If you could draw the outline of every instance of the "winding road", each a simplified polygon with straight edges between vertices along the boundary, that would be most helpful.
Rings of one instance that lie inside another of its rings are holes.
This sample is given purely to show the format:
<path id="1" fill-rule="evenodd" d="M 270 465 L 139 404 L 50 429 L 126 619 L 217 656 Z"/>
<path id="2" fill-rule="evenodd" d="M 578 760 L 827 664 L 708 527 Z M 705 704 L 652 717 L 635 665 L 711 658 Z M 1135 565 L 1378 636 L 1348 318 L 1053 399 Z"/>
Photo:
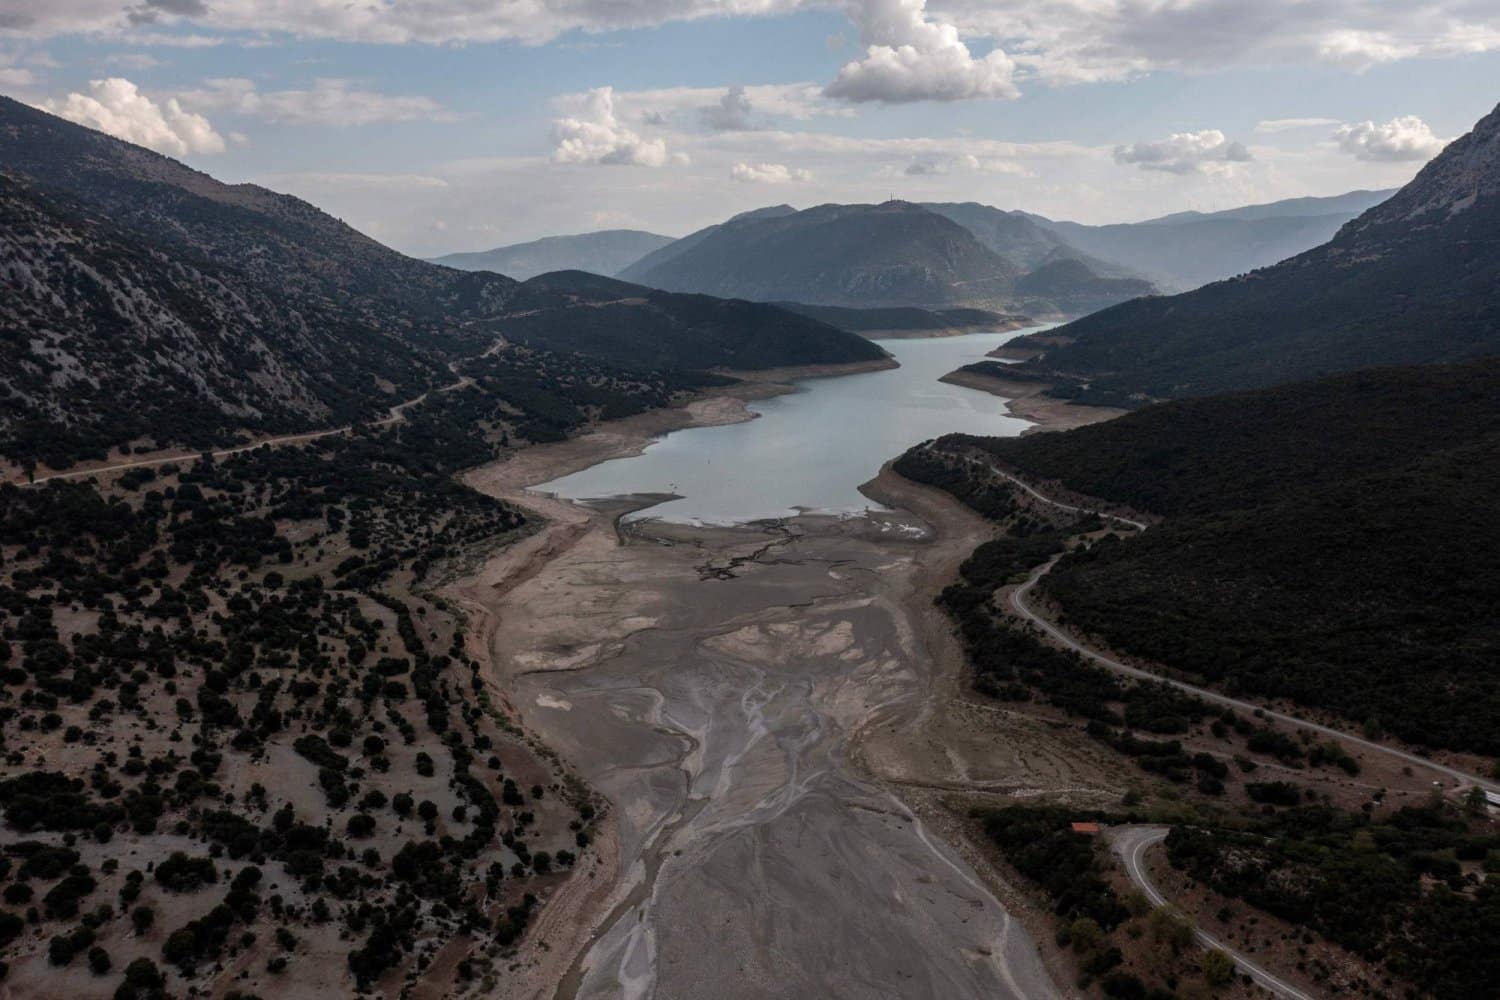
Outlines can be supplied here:
<path id="1" fill-rule="evenodd" d="M 52 481 L 79 479 L 137 468 L 156 467 L 174 462 L 196 460 L 203 452 L 175 452 L 142 459 L 52 473 L 24 481 L 14 481 L 16 485 L 24 487 L 38 486 Z M 480 354 L 450 362 L 448 368 L 457 378 L 452 382 L 391 406 L 387 416 L 368 423 L 371 428 L 389 426 L 402 421 L 409 409 L 421 404 L 434 393 L 447 393 L 463 389 L 473 384 L 473 378 L 457 374 L 461 364 L 493 355 L 506 342 L 500 339 Z M 336 427 L 266 438 L 251 443 L 208 452 L 215 460 L 265 447 L 274 447 L 304 443 L 350 432 L 355 425 L 346 424 Z"/>
<path id="2" fill-rule="evenodd" d="M 1500 792 L 1500 783 L 1432 760 L 1418 754 L 1383 744 L 1319 723 L 1301 718 L 1254 703 L 1128 665 L 1077 640 L 1038 610 L 1028 599 L 1037 584 L 1062 557 L 1058 555 L 1039 567 L 1008 596 L 1009 607 L 1021 618 L 1037 627 L 1058 644 L 1115 673 L 1136 679 L 1160 682 L 1214 704 L 1261 715 L 1292 727 L 1309 731 L 1437 773 L 1461 785 L 1477 785 L 1488 791 Z M 1106 512 L 1063 503 L 1047 496 L 1019 478 L 1001 469 L 990 467 L 990 471 L 1012 483 L 1037 500 L 1070 513 L 1092 514 L 1139 531 L 1147 530 L 1146 523 Z"/>
<path id="3" fill-rule="evenodd" d="M 1108 836 L 1112 848 L 1120 858 L 1131 881 L 1140 888 L 1154 906 L 1160 907 L 1167 906 L 1169 902 L 1150 880 L 1144 866 L 1145 855 L 1150 848 L 1164 841 L 1170 828 L 1159 826 L 1126 826 L 1112 829 Z M 1243 954 L 1194 925 L 1195 938 L 1206 948 L 1222 951 L 1236 962 L 1237 967 L 1263 988 L 1289 1000 L 1314 1000 L 1314 997 L 1270 973 Z"/>

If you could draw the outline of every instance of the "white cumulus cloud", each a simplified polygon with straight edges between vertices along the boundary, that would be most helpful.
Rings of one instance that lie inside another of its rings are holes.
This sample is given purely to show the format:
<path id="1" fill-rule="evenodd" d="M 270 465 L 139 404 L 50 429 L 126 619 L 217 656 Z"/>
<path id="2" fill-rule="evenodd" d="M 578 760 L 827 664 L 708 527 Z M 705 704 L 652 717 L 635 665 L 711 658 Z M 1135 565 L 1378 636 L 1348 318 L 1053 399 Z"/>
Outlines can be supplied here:
<path id="1" fill-rule="evenodd" d="M 1332 135 L 1342 151 L 1365 161 L 1380 162 L 1425 161 L 1436 155 L 1448 142 L 1433 135 L 1430 127 L 1418 116 L 1401 116 L 1380 125 L 1372 121 L 1344 124 Z"/>
<path id="2" fill-rule="evenodd" d="M 42 106 L 49 112 L 128 141 L 174 156 L 222 153 L 226 147 L 226 141 L 203 115 L 184 110 L 175 98 L 160 104 L 140 92 L 135 84 L 123 77 L 90 81 L 88 94 L 73 92 L 60 101 L 48 101 Z"/>
<path id="3" fill-rule="evenodd" d="M 730 173 L 731 178 L 742 183 L 783 184 L 807 182 L 812 180 L 812 173 L 806 170 L 790 168 L 784 164 L 770 163 L 753 164 L 740 161 L 732 166 Z"/>
<path id="4" fill-rule="evenodd" d="M 1220 172 L 1230 169 L 1230 165 L 1250 161 L 1253 157 L 1242 143 L 1230 141 L 1221 130 L 1208 129 L 1194 132 L 1175 133 L 1163 140 L 1140 142 L 1117 146 L 1113 153 L 1114 162 L 1124 165 L 1134 165 L 1144 170 L 1160 171 L 1181 175 Z"/>
<path id="5" fill-rule="evenodd" d="M 664 140 L 644 138 L 622 122 L 615 113 L 613 88 L 607 86 L 591 90 L 577 115 L 554 120 L 552 127 L 554 145 L 553 160 L 557 163 L 623 165 L 661 167 L 670 161 L 686 162 L 682 154 L 670 155 Z"/>
<path id="6" fill-rule="evenodd" d="M 1015 64 L 1003 50 L 996 48 L 982 58 L 975 58 L 953 24 L 931 18 L 926 11 L 926 0 L 861 0 L 851 13 L 867 46 L 864 57 L 845 64 L 825 90 L 830 97 L 856 102 L 876 101 L 894 103 L 928 100 L 947 101 L 975 98 L 1013 98 L 1020 94 L 1014 82 Z"/>

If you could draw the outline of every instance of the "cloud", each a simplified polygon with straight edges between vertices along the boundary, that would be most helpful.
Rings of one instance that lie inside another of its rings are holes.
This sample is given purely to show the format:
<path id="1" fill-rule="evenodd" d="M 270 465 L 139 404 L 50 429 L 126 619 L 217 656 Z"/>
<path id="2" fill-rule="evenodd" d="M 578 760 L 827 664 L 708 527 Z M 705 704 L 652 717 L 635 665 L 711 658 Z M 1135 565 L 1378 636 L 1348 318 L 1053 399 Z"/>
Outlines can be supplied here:
<path id="1" fill-rule="evenodd" d="M 783 184 L 808 182 L 812 180 L 812 173 L 803 169 L 794 169 L 782 164 L 772 163 L 764 163 L 754 164 L 739 162 L 732 167 L 730 173 L 731 178 L 742 183 Z"/>
<path id="2" fill-rule="evenodd" d="M 974 57 L 953 24 L 928 18 L 925 0 L 860 0 L 852 13 L 867 46 L 864 58 L 846 63 L 824 91 L 830 97 L 855 102 L 874 101 L 896 103 L 930 100 L 947 101 L 975 98 L 1015 98 L 1020 94 L 1013 81 L 1015 63 L 998 47 L 979 60 Z"/>
<path id="3" fill-rule="evenodd" d="M 48 101 L 42 106 L 49 112 L 131 142 L 174 156 L 222 153 L 226 147 L 225 140 L 202 115 L 185 111 L 174 98 L 160 105 L 140 92 L 135 84 L 123 77 L 90 81 L 89 94 L 71 93 L 61 101 Z"/>
<path id="4" fill-rule="evenodd" d="M 1417 44 L 1400 40 L 1383 31 L 1340 30 L 1331 33 L 1324 37 L 1319 45 L 1318 51 L 1323 60 L 1353 71 L 1360 72 L 1375 65 L 1401 60 L 1419 54 L 1420 48 Z"/>
<path id="5" fill-rule="evenodd" d="M 1248 162 L 1253 157 L 1242 143 L 1228 141 L 1224 133 L 1214 128 L 1194 132 L 1175 133 L 1164 140 L 1141 142 L 1116 147 L 1113 153 L 1114 162 L 1124 165 L 1135 165 L 1144 170 L 1160 171 L 1181 175 L 1200 173 L 1222 172 L 1228 169 L 1230 164 Z"/>
<path id="6" fill-rule="evenodd" d="M 940 177 L 961 173 L 974 173 L 990 175 L 1031 176 L 1031 172 L 1018 162 L 1002 157 L 983 157 L 971 152 L 948 152 L 938 148 L 919 154 L 904 166 L 886 165 L 879 172 L 879 176 Z"/>
<path id="7" fill-rule="evenodd" d="M 143 53 L 114 53 L 107 56 L 104 60 L 110 65 L 120 67 L 127 70 L 146 70 L 159 66 L 160 62 L 156 57 Z"/>
<path id="8" fill-rule="evenodd" d="M 126 20 L 134 24 L 145 24 L 156 23 L 162 16 L 191 18 L 204 16 L 209 11 L 203 0 L 143 0 L 136 5 L 125 10 Z"/>
<path id="9" fill-rule="evenodd" d="M 191 108 L 251 116 L 276 124 L 332 126 L 354 126 L 407 121 L 454 121 L 459 117 L 431 98 L 419 96 L 396 96 L 360 89 L 349 81 L 340 79 L 317 79 L 310 88 L 260 92 L 252 80 L 240 78 L 222 78 L 206 81 L 206 87 L 178 95 L 183 104 Z"/>
<path id="10" fill-rule="evenodd" d="M 589 91 L 585 106 L 577 117 L 555 119 L 551 128 L 555 146 L 552 159 L 556 163 L 622 165 L 660 167 L 669 162 L 686 162 L 681 154 L 670 156 L 665 141 L 658 139 L 645 139 L 620 121 L 615 112 L 613 88 L 606 86 Z"/>
<path id="11" fill-rule="evenodd" d="M 1380 162 L 1426 161 L 1441 151 L 1448 141 L 1435 136 L 1428 125 L 1418 116 L 1401 116 L 1383 124 L 1377 124 L 1372 121 L 1344 124 L 1334 132 L 1332 137 L 1342 151 L 1363 161 Z"/>
<path id="12" fill-rule="evenodd" d="M 753 106 L 744 86 L 735 84 L 727 91 L 717 104 L 707 106 L 699 109 L 700 118 L 705 126 L 716 131 L 728 131 L 749 130 L 755 128 L 752 119 Z"/>
<path id="13" fill-rule="evenodd" d="M 407 192 L 442 190 L 449 188 L 449 181 L 439 177 L 417 174 L 390 174 L 347 172 L 321 172 L 315 171 L 268 175 L 257 180 L 267 186 L 318 190 L 333 189 L 346 190 L 351 189 L 375 192 Z"/>
<path id="14" fill-rule="evenodd" d="M 1339 124 L 1339 119 L 1319 117 L 1301 117 L 1299 118 L 1269 119 L 1259 121 L 1255 127 L 1256 133 L 1271 134 L 1309 128 L 1318 128 Z"/>
<path id="15" fill-rule="evenodd" d="M 810 81 L 784 84 L 738 85 L 731 88 L 682 87 L 613 92 L 613 107 L 618 119 L 641 126 L 689 128 L 708 127 L 710 131 L 745 131 L 767 128 L 780 119 L 805 121 L 823 117 L 851 117 L 854 113 L 848 104 L 825 98 L 822 85 Z M 553 102 L 563 114 L 577 114 L 586 108 L 590 100 L 589 92 L 562 95 Z M 740 126 L 714 129 L 716 125 Z"/>
<path id="16" fill-rule="evenodd" d="M 35 82 L 35 76 L 30 70 L 19 67 L 8 67 L 0 66 L 0 87 L 13 88 L 26 87 Z"/>
<path id="17" fill-rule="evenodd" d="M 1229 67 L 1329 64 L 1355 71 L 1405 58 L 1437 58 L 1500 50 L 1500 27 L 1488 0 L 1088 0 L 931 0 L 930 7 L 916 0 L 424 0 L 420 3 L 362 0 L 0 0 L 0 37 L 35 38 L 71 35 L 144 40 L 143 22 L 151 29 L 151 44 L 217 44 L 221 37 L 187 34 L 191 28 L 259 39 L 296 38 L 382 44 L 474 44 L 501 41 L 541 44 L 570 34 L 564 45 L 600 44 L 580 35 L 712 18 L 770 17 L 837 5 L 848 11 L 871 50 L 832 85 L 856 93 L 926 93 L 937 79 L 948 80 L 938 95 L 1007 96 L 1016 78 L 1058 85 L 1121 79 L 1157 70 L 1215 71 Z M 975 59 L 962 39 L 985 39 L 1005 54 Z"/>
<path id="18" fill-rule="evenodd" d="M 932 160 L 916 160 L 907 165 L 902 172 L 907 176 L 917 177 L 922 176 L 938 176 L 947 174 L 949 169 L 947 164 Z"/>
<path id="19" fill-rule="evenodd" d="M 33 0 L 0 0 L 0 30 L 34 38 L 70 34 L 119 34 L 142 24 L 173 26 L 192 23 L 217 30 L 380 44 L 426 43 L 431 44 L 472 43 L 512 40 L 533 44 L 546 42 L 572 31 L 598 32 L 654 26 L 669 22 L 732 16 L 762 16 L 790 12 L 804 5 L 802 0 L 563 0 L 516 0 L 480 3 L 473 0 L 428 0 L 422 3 L 365 2 L 353 3 L 343 0 L 74 0 L 46 3 Z"/>
<path id="20" fill-rule="evenodd" d="M 1122 79 L 1157 70 L 1212 72 L 1229 68 L 1299 64 L 1329 64 L 1355 71 L 1398 59 L 1445 57 L 1500 49 L 1500 27 L 1494 20 L 1493 4 L 1477 0 L 1258 0 L 1252 3 L 1241 0 L 931 0 L 965 37 L 986 37 L 1000 44 L 1016 60 L 1019 76 L 1057 85 Z"/>

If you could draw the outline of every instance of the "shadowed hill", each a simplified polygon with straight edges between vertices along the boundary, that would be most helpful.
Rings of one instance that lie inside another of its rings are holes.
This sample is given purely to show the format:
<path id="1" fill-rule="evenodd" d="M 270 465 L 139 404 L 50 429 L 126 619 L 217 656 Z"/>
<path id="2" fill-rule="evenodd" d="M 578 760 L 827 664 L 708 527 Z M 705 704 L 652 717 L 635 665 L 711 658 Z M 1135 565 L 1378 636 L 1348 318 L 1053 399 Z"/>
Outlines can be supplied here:
<path id="1" fill-rule="evenodd" d="M 607 230 L 582 234 L 550 237 L 484 251 L 450 254 L 432 259 L 433 263 L 464 270 L 484 270 L 523 280 L 545 273 L 563 270 L 575 270 L 604 275 L 614 275 L 640 258 L 673 242 L 673 238 L 637 230 Z"/>
<path id="2" fill-rule="evenodd" d="M 1500 571 L 1479 554 L 1500 551 L 1500 524 L 1484 514 L 1500 493 L 1500 359 L 1457 365 L 1370 370 L 1307 383 L 1163 404 L 1080 430 L 1005 440 L 953 437 L 938 442 L 939 454 L 985 451 L 1037 481 L 1057 481 L 1076 491 L 1167 516 L 1140 536 L 1106 541 L 1064 558 L 1042 584 L 1072 623 L 1117 648 L 1200 676 L 1232 692 L 1293 699 L 1416 743 L 1494 754 L 1500 746 L 1493 722 L 1500 710 L 1500 624 L 1492 612 L 1500 598 Z"/>
<path id="3" fill-rule="evenodd" d="M 1182 295 L 1129 301 L 1050 332 L 1062 340 L 1029 368 L 1062 377 L 1081 398 L 1172 398 L 1267 385 L 1370 366 L 1457 361 L 1500 353 L 1500 310 L 1495 295 L 1500 272 L 1500 113 L 1499 109 L 1478 123 L 1471 133 L 1455 141 L 1394 196 L 1345 225 L 1331 242 L 1268 268 Z"/>

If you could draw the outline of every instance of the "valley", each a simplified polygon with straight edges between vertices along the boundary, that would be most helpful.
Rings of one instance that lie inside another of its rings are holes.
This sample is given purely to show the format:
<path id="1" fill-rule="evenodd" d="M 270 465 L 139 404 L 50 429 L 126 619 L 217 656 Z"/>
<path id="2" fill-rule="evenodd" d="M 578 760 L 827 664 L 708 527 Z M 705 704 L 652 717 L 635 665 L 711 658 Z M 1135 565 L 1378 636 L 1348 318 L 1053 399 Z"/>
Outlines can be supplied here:
<path id="1" fill-rule="evenodd" d="M 485 65 L 526 84 L 442 102 L 329 75 L 274 92 L 272 50 L 316 39 L 226 24 L 228 5 L 149 1 L 118 14 L 142 51 L 104 53 L 109 31 L 72 29 L 115 72 L 63 97 L 50 81 L 94 61 L 70 43 L 32 50 L 51 14 L 1 18 L 0 162 L 0 1000 L 616 999 L 1469 1000 L 1497 993 L 1500 931 L 1500 385 L 1500 107 L 1477 119 L 1345 121 L 1248 104 L 1209 129 L 1162 85 L 1153 118 L 1105 102 L 1050 125 L 1022 92 L 1129 88 L 1166 71 L 1130 57 L 1096 80 L 1038 37 L 1014 39 L 916 0 L 774 14 L 692 8 L 666 32 L 635 6 L 539 5 L 523 47 L 457 31 L 436 0 L 415 44 L 442 50 L 442 74 L 393 57 L 401 83 L 447 86 Z M 665 85 L 682 38 L 714 30 L 766 44 L 738 20 L 851 20 L 812 49 L 842 63 L 821 84 L 558 88 L 542 65 L 560 37 L 589 75 L 646 55 Z M 340 19 L 365 18 L 366 45 L 409 46 L 390 4 L 324 10 L 313 65 L 344 73 Z M 186 70 L 149 54 L 170 39 L 237 74 L 173 89 Z M 483 124 L 541 101 L 552 115 L 549 147 Z M 929 117 L 952 134 L 901 137 Z M 244 0 L 246 26 L 275 6 Z M 992 98 L 994 117 L 956 110 Z"/>

